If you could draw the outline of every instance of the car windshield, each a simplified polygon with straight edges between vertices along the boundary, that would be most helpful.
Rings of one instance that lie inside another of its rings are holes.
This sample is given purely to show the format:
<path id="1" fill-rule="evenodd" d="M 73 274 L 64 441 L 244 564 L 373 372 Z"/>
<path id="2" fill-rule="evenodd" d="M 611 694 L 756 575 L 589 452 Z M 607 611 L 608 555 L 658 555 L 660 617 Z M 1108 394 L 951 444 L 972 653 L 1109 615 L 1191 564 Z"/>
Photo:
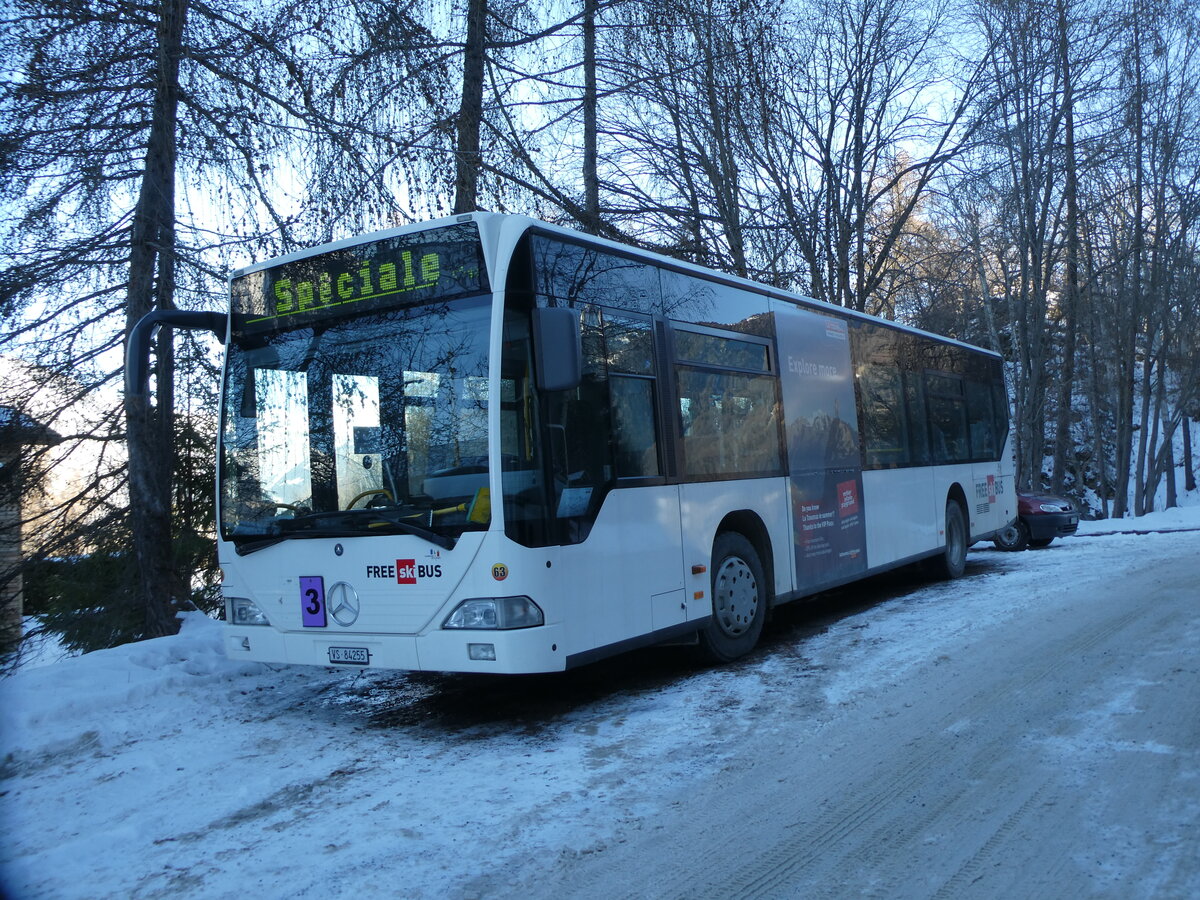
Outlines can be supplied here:
<path id="1" fill-rule="evenodd" d="M 236 337 L 229 350 L 221 438 L 220 517 L 223 536 L 249 549 L 291 537 L 413 533 L 445 545 L 466 530 L 485 528 L 490 518 L 487 457 L 487 352 L 491 302 L 485 296 L 375 313 L 291 330 Z"/>

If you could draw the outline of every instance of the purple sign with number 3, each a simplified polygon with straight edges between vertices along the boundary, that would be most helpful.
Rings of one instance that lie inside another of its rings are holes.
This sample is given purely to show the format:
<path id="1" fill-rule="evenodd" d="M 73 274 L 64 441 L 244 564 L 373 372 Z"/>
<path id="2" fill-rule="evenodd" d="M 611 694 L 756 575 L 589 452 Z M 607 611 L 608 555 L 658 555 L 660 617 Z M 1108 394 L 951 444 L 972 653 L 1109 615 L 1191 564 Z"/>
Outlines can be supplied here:
<path id="1" fill-rule="evenodd" d="M 319 627 L 324 628 L 327 624 L 325 598 L 322 576 L 301 576 L 299 580 L 300 584 L 300 597 L 302 609 L 302 623 L 304 627 Z"/>

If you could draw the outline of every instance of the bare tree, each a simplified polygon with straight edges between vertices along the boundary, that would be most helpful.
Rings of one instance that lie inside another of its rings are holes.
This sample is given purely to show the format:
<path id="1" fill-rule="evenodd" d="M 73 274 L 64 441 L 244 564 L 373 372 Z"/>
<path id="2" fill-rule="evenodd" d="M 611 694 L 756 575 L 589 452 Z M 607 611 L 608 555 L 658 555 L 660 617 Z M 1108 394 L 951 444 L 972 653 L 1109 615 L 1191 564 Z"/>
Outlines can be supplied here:
<path id="1" fill-rule="evenodd" d="M 150 5 L 120 0 L 17 0 L 6 9 L 2 47 L 14 75 L 0 87 L 5 118 L 0 139 L 1 198 L 12 215 L 5 224 L 0 300 L 5 316 L 0 351 L 32 359 L 118 404 L 119 350 L 129 327 L 149 310 L 211 303 L 226 265 L 222 243 L 251 237 L 260 249 L 286 247 L 307 231 L 330 198 L 317 189 L 297 196 L 285 187 L 296 179 L 317 185 L 339 146 L 336 122 L 318 105 L 326 69 L 299 65 L 291 55 L 307 40 L 318 40 L 328 11 L 319 0 L 298 0 L 266 9 L 236 1 L 158 0 Z M 93 490 L 98 516 L 117 490 L 128 490 L 127 520 L 135 562 L 123 600 L 141 611 L 132 635 L 158 635 L 175 629 L 174 611 L 189 601 L 189 566 L 181 566 L 172 540 L 176 423 L 175 357 L 169 339 L 160 339 L 156 355 L 155 401 L 130 404 L 123 429 L 115 426 L 108 439 L 125 441 L 129 455 L 111 459 L 104 481 Z M 44 545 L 72 543 L 47 531 Z"/>
<path id="2" fill-rule="evenodd" d="M 488 19 L 488 0 L 467 0 L 467 27 L 463 58 L 463 72 L 461 102 L 457 119 L 456 169 L 454 213 L 470 212 L 478 209 L 478 178 L 480 170 L 480 130 L 483 114 L 484 72 L 486 34 Z"/>
<path id="3" fill-rule="evenodd" d="M 1004 274 L 1014 368 L 1017 462 L 1022 485 L 1039 484 L 1045 445 L 1049 367 L 1053 350 L 1050 310 L 1056 272 L 1061 259 L 1061 161 L 1058 153 L 1063 131 L 1063 78 L 1059 63 L 1057 23 L 1051 9 L 1012 2 L 979 4 L 980 23 L 999 50 L 994 58 L 994 88 L 998 102 L 988 137 L 997 150 L 1000 215 L 1012 223 L 1006 238 L 1007 247 L 997 262 Z"/>
<path id="4" fill-rule="evenodd" d="M 778 227 L 787 228 L 808 269 L 812 295 L 852 308 L 888 314 L 887 287 L 903 275 L 896 264 L 897 248 L 911 236 L 911 224 L 937 177 L 971 139 L 973 127 L 966 114 L 979 100 L 991 51 L 986 42 L 970 65 L 959 66 L 942 51 L 949 27 L 945 7 L 898 0 L 816 0 L 801 7 L 802 22 L 787 43 L 787 57 L 778 58 L 752 94 L 758 99 L 759 139 L 754 142 L 756 168 L 764 173 L 771 193 L 780 198 Z"/>

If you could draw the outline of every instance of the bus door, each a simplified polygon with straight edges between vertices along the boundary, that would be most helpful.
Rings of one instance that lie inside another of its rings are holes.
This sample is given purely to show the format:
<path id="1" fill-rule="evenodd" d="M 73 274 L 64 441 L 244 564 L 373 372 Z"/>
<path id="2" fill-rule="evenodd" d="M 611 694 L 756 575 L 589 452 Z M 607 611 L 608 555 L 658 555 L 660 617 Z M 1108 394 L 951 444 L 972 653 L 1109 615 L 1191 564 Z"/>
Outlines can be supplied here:
<path id="1" fill-rule="evenodd" d="M 664 472 L 659 384 L 651 318 L 591 306 L 581 309 L 584 361 L 583 379 L 577 388 L 536 396 L 527 349 L 527 317 L 514 312 L 507 316 L 505 338 L 505 413 L 502 426 L 507 534 L 527 546 L 560 545 L 561 592 L 583 645 L 596 648 L 684 622 L 682 545 L 678 486 L 667 484 Z"/>
<path id="2" fill-rule="evenodd" d="M 579 589 L 597 592 L 589 613 L 589 633 L 600 646 L 685 622 L 683 557 L 678 485 L 666 484 L 655 332 L 651 317 L 594 306 L 581 308 L 585 378 L 577 391 L 549 400 L 549 428 L 553 468 L 565 487 L 556 498 L 555 517 L 567 527 L 563 561 L 574 559 L 580 575 Z M 599 495 L 588 523 L 573 519 L 592 493 Z"/>

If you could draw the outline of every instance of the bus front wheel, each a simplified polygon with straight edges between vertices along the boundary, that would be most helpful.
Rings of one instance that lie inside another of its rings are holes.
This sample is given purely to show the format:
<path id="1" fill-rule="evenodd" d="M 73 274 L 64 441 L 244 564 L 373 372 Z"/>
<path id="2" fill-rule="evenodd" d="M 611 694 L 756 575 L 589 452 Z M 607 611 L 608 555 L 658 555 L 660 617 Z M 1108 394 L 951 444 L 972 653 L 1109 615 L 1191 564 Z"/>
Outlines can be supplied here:
<path id="1" fill-rule="evenodd" d="M 699 647 L 701 654 L 707 661 L 721 663 L 732 661 L 750 652 L 757 643 L 765 621 L 768 601 L 764 571 L 758 552 L 747 538 L 737 532 L 723 532 L 716 537 L 713 550 L 711 576 L 712 617 L 699 635 Z"/>

